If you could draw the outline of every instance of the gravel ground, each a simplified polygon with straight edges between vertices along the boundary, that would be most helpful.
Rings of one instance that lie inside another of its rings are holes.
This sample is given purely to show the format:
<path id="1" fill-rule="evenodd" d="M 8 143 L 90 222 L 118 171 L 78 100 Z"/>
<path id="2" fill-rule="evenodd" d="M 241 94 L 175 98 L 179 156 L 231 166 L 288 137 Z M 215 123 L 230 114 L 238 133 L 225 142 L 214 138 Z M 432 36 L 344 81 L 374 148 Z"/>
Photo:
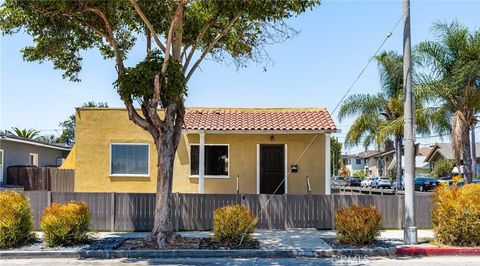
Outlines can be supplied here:
<path id="1" fill-rule="evenodd" d="M 70 246 L 64 247 L 48 247 L 38 238 L 29 244 L 18 248 L 10 249 L 5 250 L 26 251 L 69 251 L 92 250 L 108 250 L 115 249 L 126 239 L 115 237 L 107 237 L 100 239 L 92 239 L 90 243 L 81 245 Z"/>
<path id="2" fill-rule="evenodd" d="M 271 250 L 269 249 L 301 250 L 312 250 L 325 249 L 336 248 L 347 248 L 334 243 L 336 235 L 335 231 L 329 230 L 303 229 L 290 229 L 288 230 L 257 230 L 252 236 L 260 242 L 260 249 Z M 36 232 L 38 240 L 26 246 L 9 250 L 28 251 L 58 251 L 63 250 L 67 251 L 90 250 L 108 250 L 115 249 L 122 244 L 123 241 L 128 238 L 142 238 L 147 236 L 148 232 L 91 232 L 92 242 L 88 244 L 68 247 L 56 247 L 50 248 L 45 246 L 40 240 L 42 236 L 42 232 Z M 386 230 L 381 232 L 378 243 L 375 247 L 391 247 L 397 245 L 403 244 L 403 230 Z M 430 243 L 433 238 L 433 234 L 432 230 L 418 230 L 419 243 Z M 188 237 L 204 238 L 212 236 L 212 232 L 205 232 L 196 231 L 192 232 L 180 232 L 181 236 Z"/>

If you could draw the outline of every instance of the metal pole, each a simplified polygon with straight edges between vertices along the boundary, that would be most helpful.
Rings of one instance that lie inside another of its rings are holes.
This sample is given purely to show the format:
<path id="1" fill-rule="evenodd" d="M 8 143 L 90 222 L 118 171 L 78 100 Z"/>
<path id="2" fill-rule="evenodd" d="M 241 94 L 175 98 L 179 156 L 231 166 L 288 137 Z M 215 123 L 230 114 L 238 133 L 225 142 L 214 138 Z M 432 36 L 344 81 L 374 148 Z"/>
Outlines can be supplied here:
<path id="1" fill-rule="evenodd" d="M 415 148 L 414 132 L 415 114 L 414 96 L 411 86 L 411 70 L 411 45 L 410 22 L 410 0 L 403 0 L 404 24 L 403 49 L 403 80 L 405 100 L 404 107 L 404 131 L 405 141 L 404 146 L 405 168 L 405 175 L 404 179 L 405 185 L 405 217 L 404 240 L 405 244 L 417 244 L 417 230 L 415 226 L 414 219 L 414 178 L 415 156 L 414 152 Z"/>
<path id="2" fill-rule="evenodd" d="M 477 157 L 476 154 L 475 132 L 475 128 L 476 124 L 475 124 L 471 126 L 471 147 L 472 165 L 472 177 L 475 178 L 477 177 L 476 162 Z"/>

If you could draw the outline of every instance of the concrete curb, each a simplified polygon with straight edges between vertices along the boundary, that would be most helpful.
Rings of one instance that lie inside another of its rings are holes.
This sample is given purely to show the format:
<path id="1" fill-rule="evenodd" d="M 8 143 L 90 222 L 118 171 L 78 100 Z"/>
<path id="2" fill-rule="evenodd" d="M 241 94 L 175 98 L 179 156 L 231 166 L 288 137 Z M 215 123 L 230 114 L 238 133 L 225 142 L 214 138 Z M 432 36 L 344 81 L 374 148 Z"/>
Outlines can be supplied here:
<path id="1" fill-rule="evenodd" d="M 395 255 L 400 256 L 426 256 L 447 255 L 473 255 L 480 256 L 480 247 L 436 247 L 414 246 L 398 246 L 395 251 Z"/>
<path id="2" fill-rule="evenodd" d="M 391 247 L 389 248 L 362 248 L 340 249 L 318 250 L 316 252 L 316 257 L 323 257 L 344 256 L 380 256 L 385 257 L 394 256 L 395 254 L 395 247 Z"/>
<path id="3" fill-rule="evenodd" d="M 0 259 L 41 258 L 97 258 L 101 259 L 114 258 L 285 258 L 308 257 L 319 257 L 348 256 L 360 255 L 361 256 L 393 256 L 395 253 L 395 248 L 384 248 L 360 249 L 336 249 L 302 250 L 269 250 L 255 249 L 219 250 L 180 249 L 172 250 L 93 250 L 71 251 L 0 251 Z"/>

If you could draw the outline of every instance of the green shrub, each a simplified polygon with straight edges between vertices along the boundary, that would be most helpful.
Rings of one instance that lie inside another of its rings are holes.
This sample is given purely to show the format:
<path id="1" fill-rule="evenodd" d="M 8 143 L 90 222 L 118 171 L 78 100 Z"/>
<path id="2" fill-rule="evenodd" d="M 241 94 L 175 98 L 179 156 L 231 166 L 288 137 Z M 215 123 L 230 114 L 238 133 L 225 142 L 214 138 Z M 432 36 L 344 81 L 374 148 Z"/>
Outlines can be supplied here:
<path id="1" fill-rule="evenodd" d="M 336 211 L 335 217 L 336 221 L 337 239 L 339 243 L 357 246 L 361 246 L 373 243 L 380 233 L 381 225 L 381 219 L 382 219 L 375 206 L 367 207 L 362 207 L 354 205 L 353 206 L 340 209 Z"/>
<path id="2" fill-rule="evenodd" d="M 457 246 L 480 246 L 480 185 L 476 184 L 471 184 L 460 187 L 456 186 L 449 188 L 444 185 L 437 188 L 432 196 L 432 201 L 434 204 L 432 211 L 432 217 L 433 229 L 435 236 L 435 241 L 441 244 Z"/>
<path id="3" fill-rule="evenodd" d="M 444 177 L 451 177 L 452 175 L 452 169 L 453 169 L 455 165 L 454 160 L 441 160 L 436 162 L 433 170 L 431 174 L 432 174 L 432 176 L 437 178 Z"/>
<path id="4" fill-rule="evenodd" d="M 36 238 L 32 230 L 34 229 L 33 225 L 33 221 L 28 199 L 26 196 L 13 191 L 8 191 L 6 192 L 0 192 L 0 249 L 3 249 L 17 247 L 25 244 Z"/>
<path id="5" fill-rule="evenodd" d="M 355 171 L 352 176 L 356 176 L 358 177 L 362 180 L 364 180 L 366 176 L 365 172 L 363 171 Z"/>
<path id="6" fill-rule="evenodd" d="M 43 239 L 47 246 L 68 246 L 85 243 L 89 241 L 88 231 L 90 230 L 90 221 L 91 221 L 89 209 L 86 203 L 82 202 L 71 202 L 62 204 L 54 203 L 49 207 L 45 209 L 41 219 L 41 228 L 44 232 L 44 236 Z"/>
<path id="7" fill-rule="evenodd" d="M 216 209 L 214 213 L 213 229 L 214 233 L 214 240 L 220 244 L 226 246 L 235 246 L 241 243 L 249 243 L 252 239 L 251 235 L 254 231 L 256 226 L 256 220 L 254 216 L 250 214 L 249 210 L 245 206 L 237 205 L 232 205 Z"/>

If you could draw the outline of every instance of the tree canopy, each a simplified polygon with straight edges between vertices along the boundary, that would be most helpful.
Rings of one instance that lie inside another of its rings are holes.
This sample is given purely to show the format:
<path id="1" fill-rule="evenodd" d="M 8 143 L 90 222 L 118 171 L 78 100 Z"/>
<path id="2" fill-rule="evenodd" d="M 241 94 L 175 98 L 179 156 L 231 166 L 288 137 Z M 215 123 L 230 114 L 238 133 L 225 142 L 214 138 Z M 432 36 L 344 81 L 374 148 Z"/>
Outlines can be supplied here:
<path id="1" fill-rule="evenodd" d="M 480 29 L 471 31 L 466 27 L 455 21 L 451 23 L 437 23 L 431 28 L 436 35 L 436 40 L 421 42 L 415 49 L 420 56 L 422 65 L 426 71 L 421 77 L 417 92 L 422 97 L 430 101 L 432 106 L 433 129 L 440 134 L 451 133 L 455 162 L 457 166 L 464 164 L 467 183 L 471 180 L 472 176 L 469 130 L 474 128 L 478 120 L 477 116 L 480 109 Z"/>
<path id="2" fill-rule="evenodd" d="M 116 88 L 127 109 L 129 119 L 138 126 L 149 132 L 154 141 L 158 155 L 156 208 L 152 237 L 156 238 L 159 247 L 163 247 L 172 234 L 171 215 L 171 197 L 174 157 L 180 139 L 185 111 L 184 103 L 188 81 L 207 55 L 219 62 L 231 60 L 239 67 L 244 66 L 247 61 L 262 61 L 269 58 L 264 46 L 285 40 L 297 33 L 286 24 L 286 20 L 318 5 L 320 0 L 166 0 L 162 1 L 140 0 L 117 0 L 113 1 L 85 0 L 32 1 L 14 0 L 5 0 L 0 11 L 0 30 L 5 34 L 13 34 L 21 30 L 33 37 L 33 45 L 23 48 L 22 53 L 26 61 L 51 61 L 55 69 L 63 70 L 63 77 L 72 81 L 80 81 L 79 74 L 82 68 L 82 50 L 97 49 L 105 59 L 113 59 L 117 73 Z M 144 59 L 129 66 L 125 65 L 125 60 L 134 46 L 144 43 L 146 47 Z M 139 112 L 136 107 L 135 103 L 141 107 Z M 162 116 L 158 111 L 159 107 L 163 112 Z"/>

